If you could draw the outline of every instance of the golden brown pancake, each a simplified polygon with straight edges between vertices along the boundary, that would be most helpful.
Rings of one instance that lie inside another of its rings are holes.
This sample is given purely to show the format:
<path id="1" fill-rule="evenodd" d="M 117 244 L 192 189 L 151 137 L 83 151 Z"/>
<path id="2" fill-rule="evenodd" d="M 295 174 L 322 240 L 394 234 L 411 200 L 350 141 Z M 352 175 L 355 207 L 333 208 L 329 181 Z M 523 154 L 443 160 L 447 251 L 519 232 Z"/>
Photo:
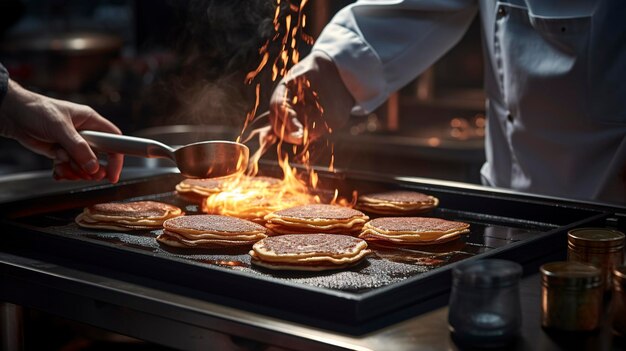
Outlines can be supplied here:
<path id="1" fill-rule="evenodd" d="M 364 240 L 357 238 L 343 235 L 323 234 L 290 234 L 265 238 L 253 245 L 253 249 L 249 252 L 252 263 L 266 268 L 278 270 L 297 270 L 316 271 L 347 268 L 357 264 L 370 253 Z"/>
<path id="2" fill-rule="evenodd" d="M 384 241 L 400 245 L 426 245 L 442 243 L 457 239 L 460 235 L 469 232 L 469 224 L 462 222 L 444 220 L 439 218 L 421 217 L 383 217 L 372 220 L 364 225 L 362 233 L 358 236 L 366 240 L 379 241 Z"/>
<path id="3" fill-rule="evenodd" d="M 176 191 L 179 196 L 196 203 L 200 203 L 203 199 L 212 194 L 219 193 L 222 189 L 225 183 L 234 179 L 233 177 L 229 176 L 228 177 L 197 179 L 185 179 L 176 185 Z"/>
<path id="4" fill-rule="evenodd" d="M 258 224 L 245 220 L 237 218 L 219 215 L 192 215 L 172 219 L 167 221 L 163 224 L 164 232 L 156 238 L 160 243 L 171 246 L 180 247 L 189 247 L 210 248 L 230 246 L 250 245 L 266 237 L 268 230 L 264 227 Z"/>
<path id="5" fill-rule="evenodd" d="M 323 204 L 308 204 L 277 211 L 265 216 L 266 226 L 274 232 L 282 234 L 301 233 L 319 233 L 342 234 L 352 234 L 360 231 L 369 218 L 360 211 L 346 207 Z"/>
<path id="6" fill-rule="evenodd" d="M 278 178 L 271 177 L 265 176 L 256 176 L 251 178 L 253 179 L 251 180 L 263 182 L 267 184 L 269 186 L 278 186 L 281 184 L 282 180 Z"/>
<path id="7" fill-rule="evenodd" d="M 125 231 L 139 229 L 157 229 L 162 227 L 164 221 L 168 219 L 180 216 L 183 214 L 181 209 L 175 206 L 161 202 L 151 201 L 135 201 L 137 202 L 117 203 L 106 203 L 96 204 L 85 208 L 82 213 L 77 216 L 75 220 L 79 226 L 90 228 L 108 229 Z"/>
<path id="8" fill-rule="evenodd" d="M 226 177 L 199 179 L 185 179 L 176 185 L 176 190 L 179 195 L 203 198 L 220 192 L 226 187 L 243 185 L 247 184 L 238 177 L 228 176 Z M 251 179 L 257 182 L 265 183 L 269 186 L 274 186 L 279 184 L 281 180 L 276 178 L 261 176 L 251 178 L 243 177 L 246 179 Z"/>
<path id="9" fill-rule="evenodd" d="M 387 215 L 404 215 L 425 213 L 437 207 L 440 201 L 435 197 L 414 191 L 391 191 L 364 195 L 360 197 L 356 207 L 366 212 Z"/>
<path id="10" fill-rule="evenodd" d="M 180 187 L 183 192 L 184 191 L 189 189 L 198 191 L 198 193 L 203 194 L 202 191 L 206 191 L 207 195 L 215 192 L 219 192 L 223 183 L 230 178 L 207 178 L 205 179 L 185 179 L 176 185 L 178 191 Z"/>

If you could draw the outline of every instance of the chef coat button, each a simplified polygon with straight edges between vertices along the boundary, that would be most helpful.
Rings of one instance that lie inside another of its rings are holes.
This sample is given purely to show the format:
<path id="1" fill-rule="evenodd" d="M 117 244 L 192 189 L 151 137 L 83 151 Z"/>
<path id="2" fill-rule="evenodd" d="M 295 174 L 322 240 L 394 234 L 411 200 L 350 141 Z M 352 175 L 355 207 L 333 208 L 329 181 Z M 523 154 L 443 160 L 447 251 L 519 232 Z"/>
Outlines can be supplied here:
<path id="1" fill-rule="evenodd" d="M 497 12 L 497 19 L 505 17 L 507 15 L 507 11 L 505 7 L 503 6 L 499 6 Z"/>
<path id="2" fill-rule="evenodd" d="M 511 123 L 515 122 L 514 121 L 514 117 L 512 113 L 508 112 L 507 115 L 507 120 Z"/>

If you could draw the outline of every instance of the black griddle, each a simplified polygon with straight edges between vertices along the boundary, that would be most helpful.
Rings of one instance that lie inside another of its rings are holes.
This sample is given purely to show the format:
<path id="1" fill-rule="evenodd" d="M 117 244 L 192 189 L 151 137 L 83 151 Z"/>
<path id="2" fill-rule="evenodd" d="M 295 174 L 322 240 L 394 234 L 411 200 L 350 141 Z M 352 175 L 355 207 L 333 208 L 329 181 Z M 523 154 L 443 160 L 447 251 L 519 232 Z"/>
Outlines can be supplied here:
<path id="1" fill-rule="evenodd" d="M 189 294 L 211 301 L 320 327 L 352 333 L 362 333 L 439 306 L 447 302 L 451 278 L 450 271 L 458 262 L 486 258 L 509 259 L 523 264 L 526 274 L 535 273 L 540 264 L 565 257 L 567 231 L 575 227 L 596 225 L 612 214 L 605 209 L 523 195 L 498 193 L 482 189 L 466 189 L 452 186 L 396 180 L 382 176 L 320 172 L 321 184 L 328 189 L 339 188 L 346 197 L 356 188 L 361 194 L 382 190 L 411 189 L 434 195 L 440 199 L 440 206 L 430 216 L 471 223 L 471 232 L 458 240 L 440 245 L 416 248 L 371 247 L 375 254 L 349 270 L 320 272 L 288 272 L 268 270 L 251 265 L 247 248 L 210 250 L 176 249 L 160 246 L 155 239 L 160 230 L 126 233 L 80 228 L 72 220 L 86 206 L 94 203 L 114 201 L 155 200 L 179 205 L 188 214 L 198 213 L 198 206 L 176 195 L 172 190 L 182 178 L 179 174 L 168 174 L 61 194 L 24 200 L 0 205 L 4 215 L 5 247 L 17 250 L 29 250 L 67 264 L 82 264 L 130 274 L 138 279 L 145 277 L 169 283 Z M 274 175 L 272 170 L 266 170 L 266 175 Z"/>

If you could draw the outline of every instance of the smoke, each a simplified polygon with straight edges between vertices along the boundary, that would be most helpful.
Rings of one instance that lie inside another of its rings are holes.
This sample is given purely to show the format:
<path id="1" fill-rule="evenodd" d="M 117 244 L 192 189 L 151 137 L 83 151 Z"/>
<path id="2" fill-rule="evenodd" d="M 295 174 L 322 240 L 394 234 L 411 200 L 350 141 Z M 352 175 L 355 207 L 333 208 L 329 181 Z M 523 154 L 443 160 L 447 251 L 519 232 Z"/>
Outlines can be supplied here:
<path id="1" fill-rule="evenodd" d="M 232 128 L 234 139 L 242 129 L 246 114 L 254 107 L 256 83 L 261 86 L 257 115 L 269 109 L 270 96 L 277 82 L 272 81 L 271 69 L 266 69 L 257 76 L 253 84 L 245 84 L 246 75 L 257 67 L 261 59 L 259 49 L 269 41 L 268 51 L 271 57 L 278 57 L 281 43 L 272 41 L 274 35 L 284 35 L 283 19 L 289 12 L 290 1 L 281 1 L 278 33 L 275 32 L 273 20 L 276 10 L 276 0 L 172 0 L 171 4 L 178 15 L 181 25 L 175 36 L 176 65 L 158 73 L 159 79 L 144 93 L 143 100 L 148 102 L 139 106 L 138 115 L 147 117 L 153 126 L 185 124 L 218 125 Z M 300 0 L 291 0 L 296 5 Z"/>
<path id="2" fill-rule="evenodd" d="M 187 4 L 185 26 L 176 49 L 180 62 L 176 74 L 172 74 L 160 84 L 168 93 L 164 100 L 156 104 L 173 104 L 174 108 L 154 109 L 167 113 L 160 118 L 160 124 L 216 124 L 228 126 L 238 131 L 243 124 L 246 114 L 255 103 L 254 87 L 244 83 L 245 75 L 257 65 L 259 60 L 258 49 L 274 35 L 272 20 L 276 6 L 273 0 L 190 0 Z M 267 109 L 273 85 L 269 77 L 259 77 L 270 83 L 263 84 L 266 90 L 262 92 L 260 111 Z"/>
<path id="3" fill-rule="evenodd" d="M 249 71 L 255 67 L 259 60 L 258 51 L 265 41 L 271 37 L 273 33 L 272 20 L 275 8 L 274 0 L 241 0 L 237 1 L 209 0 L 194 0 L 190 6 L 190 11 L 195 13 L 204 9 L 206 16 L 198 17 L 199 21 L 191 24 L 190 31 L 200 47 L 213 64 L 221 68 L 226 74 L 243 70 Z"/>

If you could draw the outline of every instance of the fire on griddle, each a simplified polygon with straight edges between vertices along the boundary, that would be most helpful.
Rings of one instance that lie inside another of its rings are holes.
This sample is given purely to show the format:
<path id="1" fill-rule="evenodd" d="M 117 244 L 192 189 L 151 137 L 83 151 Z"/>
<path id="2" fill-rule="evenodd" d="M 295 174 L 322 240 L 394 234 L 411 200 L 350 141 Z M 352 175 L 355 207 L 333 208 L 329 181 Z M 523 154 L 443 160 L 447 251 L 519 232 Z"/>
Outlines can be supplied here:
<path id="1" fill-rule="evenodd" d="M 262 71 L 271 69 L 273 82 L 279 81 L 300 58 L 298 47 L 300 40 L 310 45 L 314 39 L 303 31 L 306 24 L 306 15 L 303 10 L 308 0 L 301 1 L 299 5 L 281 6 L 281 0 L 277 0 L 275 14 L 273 19 L 275 35 L 259 49 L 260 61 L 256 69 L 247 74 L 246 84 L 255 84 L 256 100 L 253 108 L 247 114 L 243 128 L 237 141 L 245 142 L 254 137 L 258 137 L 260 146 L 251 158 L 248 173 L 230 178 L 222 184 L 220 191 L 209 195 L 202 203 L 202 212 L 228 215 L 262 222 L 265 215 L 275 211 L 300 205 L 326 202 L 350 207 L 354 205 L 357 197 L 355 192 L 351 201 L 339 197 L 337 188 L 331 199 L 321 199 L 317 192 L 320 187 L 318 175 L 311 165 L 312 155 L 311 140 L 308 136 L 308 126 L 304 126 L 303 144 L 286 147 L 282 142 L 286 127 L 281 128 L 281 135 L 277 138 L 271 132 L 271 126 L 262 127 L 250 132 L 246 130 L 257 115 L 261 89 L 268 89 L 255 79 Z M 265 180 L 256 178 L 259 168 L 258 164 L 261 157 L 275 143 L 278 160 L 283 175 L 281 179 L 270 184 Z M 314 107 L 319 113 L 324 111 L 317 99 L 317 94 L 311 91 L 310 82 L 306 79 L 298 79 L 295 83 L 296 94 L 292 102 Z M 328 170 L 334 171 L 333 145 L 329 141 L 325 150 L 331 154 Z M 272 58 L 268 49 L 270 44 L 277 44 L 281 47 L 277 56 Z M 304 170 L 300 172 L 291 163 L 300 164 Z M 287 14 L 280 14 L 281 9 L 287 10 Z M 245 131 L 250 137 L 243 139 Z"/>

